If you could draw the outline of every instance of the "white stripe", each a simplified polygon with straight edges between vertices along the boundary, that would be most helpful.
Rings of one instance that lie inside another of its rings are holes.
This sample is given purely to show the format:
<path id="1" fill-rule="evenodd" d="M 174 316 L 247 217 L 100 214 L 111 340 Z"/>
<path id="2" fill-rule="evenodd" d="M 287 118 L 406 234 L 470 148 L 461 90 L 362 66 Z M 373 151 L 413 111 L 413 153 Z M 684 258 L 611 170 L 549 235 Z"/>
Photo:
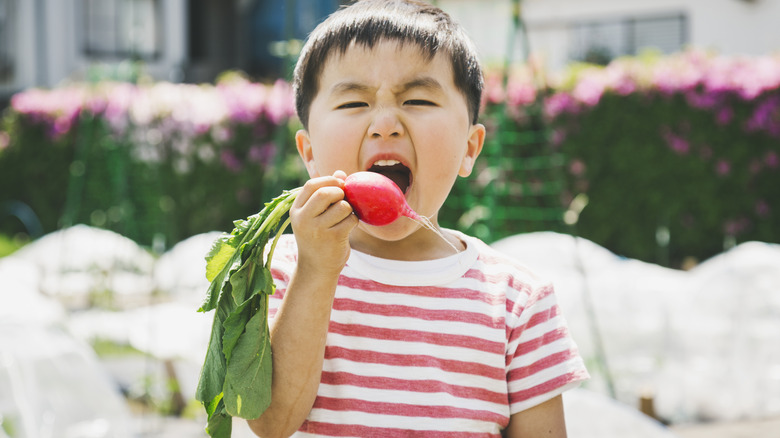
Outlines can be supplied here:
<path id="1" fill-rule="evenodd" d="M 509 393 L 521 391 L 532 388 L 553 379 L 567 374 L 572 371 L 581 369 L 582 365 L 580 361 L 576 359 L 563 362 L 554 366 L 545 368 L 540 370 L 536 373 L 522 379 L 508 382 Z"/>
<path id="2" fill-rule="evenodd" d="M 319 396 L 343 399 L 354 399 L 384 403 L 423 406 L 442 406 L 450 408 L 490 411 L 496 413 L 502 413 L 505 409 L 508 416 L 508 406 L 476 399 L 463 399 L 444 392 L 431 393 L 423 392 L 392 390 L 369 388 L 347 385 L 338 385 L 320 384 L 318 392 Z"/>
<path id="3" fill-rule="evenodd" d="M 572 382 L 555 389 L 547 393 L 516 403 L 512 404 L 511 409 L 512 414 L 531 408 L 562 394 L 566 391 L 579 387 L 582 382 L 576 381 L 578 382 Z"/>
<path id="4" fill-rule="evenodd" d="M 505 357 L 503 353 L 499 354 L 485 352 L 468 348 L 452 346 L 443 346 L 421 342 L 409 341 L 382 340 L 371 338 L 366 338 L 330 333 L 328 335 L 327 344 L 333 346 L 342 346 L 357 350 L 362 350 L 383 353 L 411 355 L 430 356 L 445 360 L 463 361 L 476 355 L 481 358 L 482 364 L 503 369 L 505 365 Z"/>
<path id="5" fill-rule="evenodd" d="M 438 368 L 430 367 L 401 367 L 382 364 L 355 362 L 345 359 L 325 359 L 323 365 L 323 372 L 344 372 L 367 377 L 390 378 L 402 378 L 410 382 L 428 380 L 440 381 L 446 384 L 479 388 L 498 393 L 506 392 L 507 383 L 504 379 L 498 380 L 482 376 L 444 371 Z"/>
<path id="6" fill-rule="evenodd" d="M 387 316 L 351 311 L 345 311 L 333 310 L 331 314 L 331 320 L 338 323 L 363 325 L 378 328 L 383 328 L 397 330 L 416 330 L 448 335 L 461 335 L 504 343 L 506 336 L 504 328 L 494 328 L 472 323 L 452 321 L 434 321 L 413 317 Z"/>
<path id="7" fill-rule="evenodd" d="M 497 308 L 503 311 L 505 307 L 504 303 L 497 300 L 493 303 L 487 303 L 478 298 L 479 294 L 474 294 L 475 299 L 462 298 L 418 296 L 406 293 L 365 291 L 344 286 L 340 286 L 338 297 L 379 305 L 401 305 L 433 310 L 455 310 L 491 314 L 493 309 Z M 460 289 L 475 290 L 471 287 L 454 287 L 451 289 Z M 446 295 L 446 289 L 442 293 Z"/>
<path id="8" fill-rule="evenodd" d="M 514 327 L 521 327 L 529 322 L 531 318 L 537 314 L 548 312 L 557 305 L 557 300 L 554 294 L 550 294 L 545 297 L 537 301 L 531 306 L 528 308 L 523 309 L 522 314 L 518 317 L 515 315 L 510 313 L 507 317 L 507 325 Z M 532 331 L 537 327 L 533 327 L 525 331 L 531 330 Z M 542 324 L 543 326 L 546 322 Z"/>
<path id="9" fill-rule="evenodd" d="M 516 357 L 511 364 L 509 369 L 514 370 L 528 366 L 545 358 L 564 351 L 569 351 L 571 345 L 570 344 L 567 339 L 563 338 L 542 346 L 526 354 Z"/>

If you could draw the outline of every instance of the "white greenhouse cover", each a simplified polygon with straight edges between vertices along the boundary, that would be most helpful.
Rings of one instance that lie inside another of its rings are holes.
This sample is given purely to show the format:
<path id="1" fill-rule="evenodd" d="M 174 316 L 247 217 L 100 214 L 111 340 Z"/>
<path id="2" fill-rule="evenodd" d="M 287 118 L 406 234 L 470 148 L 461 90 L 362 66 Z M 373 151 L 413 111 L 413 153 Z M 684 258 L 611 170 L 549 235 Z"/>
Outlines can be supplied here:
<path id="1" fill-rule="evenodd" d="M 767 417 L 780 412 L 780 245 L 755 242 L 743 243 L 686 271 L 675 270 L 618 256 L 585 239 L 548 232 L 512 236 L 494 243 L 493 247 L 513 256 L 553 280 L 563 312 L 581 351 L 591 368 L 592 380 L 585 386 L 606 393 L 606 375 L 598 365 L 597 334 L 603 342 L 607 366 L 619 400 L 637 407 L 639 395 L 654 393 L 656 413 L 663 418 L 676 423 L 713 420 L 724 421 Z M 589 315 L 587 303 L 592 303 L 594 318 Z"/>
<path id="2" fill-rule="evenodd" d="M 7 258 L 0 261 L 0 336 L 0 432 L 11 438 L 131 438 L 131 417 L 124 400 L 117 387 L 100 364 L 94 352 L 88 345 L 68 334 L 63 325 L 67 315 L 59 303 L 39 293 L 36 284 L 35 267 L 23 261 Z"/>
<path id="3" fill-rule="evenodd" d="M 755 242 L 744 243 L 685 272 L 617 256 L 588 240 L 554 233 L 530 233 L 494 242 L 495 248 L 517 258 L 553 280 L 564 315 L 594 378 L 564 396 L 570 436 L 668 438 L 672 433 L 635 410 L 640 394 L 653 394 L 658 416 L 676 423 L 757 418 L 780 413 L 780 254 L 780 246 Z M 214 314 L 196 312 L 206 290 L 204 256 L 219 233 L 207 233 L 187 239 L 157 258 L 130 240 L 108 231 L 78 225 L 44 237 L 0 261 L 0 407 L 3 425 L 13 424 L 13 438 L 132 436 L 128 410 L 113 380 L 87 343 L 97 337 L 128 345 L 162 360 L 175 361 L 184 397 L 193 397 Z M 103 287 L 117 298 L 111 308 L 89 307 L 91 294 Z M 608 372 L 601 368 L 597 334 L 602 339 Z M 610 380 L 614 385 L 617 401 L 607 397 Z"/>

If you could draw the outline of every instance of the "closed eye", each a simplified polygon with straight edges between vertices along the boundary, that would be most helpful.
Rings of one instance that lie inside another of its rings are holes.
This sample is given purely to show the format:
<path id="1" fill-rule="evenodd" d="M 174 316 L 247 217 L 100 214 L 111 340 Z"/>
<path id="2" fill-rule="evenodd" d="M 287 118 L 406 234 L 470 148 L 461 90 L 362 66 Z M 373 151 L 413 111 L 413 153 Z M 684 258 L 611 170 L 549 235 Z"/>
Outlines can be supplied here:
<path id="1" fill-rule="evenodd" d="M 411 99 L 404 102 L 406 105 L 423 106 L 435 106 L 437 105 L 433 102 L 428 100 L 420 99 Z"/>
<path id="2" fill-rule="evenodd" d="M 337 109 L 347 109 L 363 107 L 368 106 L 368 104 L 364 102 L 356 101 L 354 102 L 348 102 L 337 106 Z"/>

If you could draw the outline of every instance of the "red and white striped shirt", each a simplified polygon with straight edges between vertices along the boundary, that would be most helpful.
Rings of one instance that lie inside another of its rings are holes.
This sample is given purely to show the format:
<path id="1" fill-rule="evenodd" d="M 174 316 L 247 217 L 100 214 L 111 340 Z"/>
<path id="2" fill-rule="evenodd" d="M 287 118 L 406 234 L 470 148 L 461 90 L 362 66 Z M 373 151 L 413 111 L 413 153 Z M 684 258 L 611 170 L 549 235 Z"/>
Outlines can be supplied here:
<path id="1" fill-rule="evenodd" d="M 412 262 L 379 259 L 353 250 L 338 282 L 327 338 L 322 377 L 315 403 L 308 417 L 295 436 L 423 436 L 427 437 L 496 436 L 507 426 L 510 415 L 546 401 L 589 377 L 558 307 L 552 285 L 544 281 L 517 262 L 501 254 L 480 241 L 459 233 L 468 248 L 459 254 L 439 260 Z M 293 235 L 284 235 L 276 248 L 271 270 L 278 289 L 270 301 L 269 319 L 273 320 L 298 258 Z"/>

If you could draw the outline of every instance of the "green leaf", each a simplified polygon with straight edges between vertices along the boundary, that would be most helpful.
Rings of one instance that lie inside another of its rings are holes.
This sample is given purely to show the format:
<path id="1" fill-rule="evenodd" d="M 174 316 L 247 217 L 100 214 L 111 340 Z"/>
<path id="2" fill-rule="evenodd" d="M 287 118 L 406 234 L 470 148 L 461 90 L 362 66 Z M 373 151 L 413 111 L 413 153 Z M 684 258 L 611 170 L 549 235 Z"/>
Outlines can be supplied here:
<path id="1" fill-rule="evenodd" d="M 251 317 L 251 313 L 252 307 L 257 306 L 257 300 L 249 299 L 236 308 L 226 319 L 223 324 L 224 333 L 222 340 L 222 351 L 227 362 L 230 362 L 232 352 L 241 335 L 244 333 L 248 322 Z"/>
<path id="2" fill-rule="evenodd" d="M 258 269 L 252 279 L 251 289 L 253 295 L 261 293 L 269 296 L 274 294 L 275 290 L 275 286 L 271 272 L 268 268 L 263 267 Z"/>
<path id="3" fill-rule="evenodd" d="M 280 220 L 289 210 L 301 187 L 284 193 L 265 205 L 261 212 L 244 220 L 234 221 L 235 228 L 230 235 L 219 236 L 206 256 L 207 266 L 206 275 L 210 282 L 206 297 L 199 311 L 204 312 L 216 309 L 209 344 L 195 397 L 203 403 L 209 416 L 207 431 L 214 437 L 229 438 L 231 433 L 231 411 L 244 418 L 258 418 L 270 403 L 272 368 L 270 341 L 268 330 L 268 296 L 276 290 L 270 271 L 270 256 L 276 243 L 276 238 L 269 254 L 269 260 L 263 263 L 264 250 L 271 233 L 279 227 Z M 282 229 L 289 223 L 288 219 Z"/>
<path id="4" fill-rule="evenodd" d="M 230 235 L 225 234 L 214 241 L 210 250 L 206 257 L 206 278 L 211 283 L 231 260 L 236 251 L 236 247 L 230 245 Z"/>
<path id="5" fill-rule="evenodd" d="M 207 433 L 213 438 L 230 438 L 232 433 L 232 417 L 224 411 L 216 414 L 210 417 L 206 428 Z"/>
<path id="6" fill-rule="evenodd" d="M 209 418 L 216 412 L 218 407 L 219 407 L 224 410 L 224 404 L 220 404 L 223 398 L 223 393 L 221 393 L 214 397 L 214 398 L 206 407 L 207 414 Z"/>
<path id="7" fill-rule="evenodd" d="M 222 340 L 224 332 L 224 322 L 234 310 L 236 307 L 233 301 L 231 290 L 232 284 L 228 281 L 224 281 L 222 285 L 223 289 L 219 295 L 219 299 L 213 321 L 211 335 L 196 394 L 196 399 L 204 403 L 211 402 L 222 390 L 227 367 L 225 356 L 223 354 Z M 236 271 L 231 269 L 231 275 Z"/>
<path id="8" fill-rule="evenodd" d="M 262 296 L 260 308 L 247 324 L 246 331 L 239 339 L 232 353 L 225 378 L 224 395 L 224 401 L 227 412 L 231 415 L 247 419 L 253 419 L 259 417 L 269 405 L 271 400 L 272 364 L 271 349 L 266 318 L 267 314 L 267 296 Z"/>

